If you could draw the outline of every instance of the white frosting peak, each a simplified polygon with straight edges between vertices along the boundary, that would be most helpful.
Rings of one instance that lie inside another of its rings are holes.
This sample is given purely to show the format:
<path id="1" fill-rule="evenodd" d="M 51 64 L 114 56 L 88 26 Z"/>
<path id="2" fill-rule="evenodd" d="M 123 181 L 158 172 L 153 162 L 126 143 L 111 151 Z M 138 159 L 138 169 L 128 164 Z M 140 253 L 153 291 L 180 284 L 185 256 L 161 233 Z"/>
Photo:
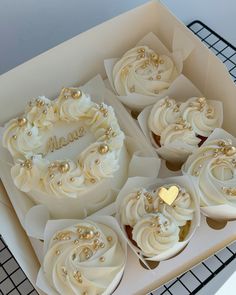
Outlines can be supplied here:
<path id="1" fill-rule="evenodd" d="M 44 259 L 43 268 L 45 276 L 51 286 L 61 295 L 78 295 L 89 294 L 93 295 L 100 294 L 108 295 L 107 289 L 113 291 L 117 283 L 114 279 L 124 268 L 125 262 L 125 255 L 120 243 L 117 235 L 111 228 L 106 225 L 89 221 L 81 221 L 76 225 L 65 229 L 56 233 L 49 244 L 49 248 Z"/>

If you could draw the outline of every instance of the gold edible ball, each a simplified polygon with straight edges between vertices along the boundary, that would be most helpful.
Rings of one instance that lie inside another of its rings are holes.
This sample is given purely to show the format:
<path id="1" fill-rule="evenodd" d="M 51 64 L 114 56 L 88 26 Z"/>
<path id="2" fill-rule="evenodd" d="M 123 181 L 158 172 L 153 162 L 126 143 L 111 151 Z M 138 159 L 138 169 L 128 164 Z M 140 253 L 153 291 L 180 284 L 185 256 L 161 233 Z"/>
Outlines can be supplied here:
<path id="1" fill-rule="evenodd" d="M 23 126 L 27 123 L 27 119 L 23 117 L 22 118 L 18 118 L 18 121 L 17 119 L 18 126 L 22 127 Z"/>
<path id="2" fill-rule="evenodd" d="M 233 156 L 236 152 L 236 147 L 232 146 L 225 146 L 224 149 L 224 154 L 228 156 Z"/>
<path id="3" fill-rule="evenodd" d="M 73 99 L 77 99 L 81 97 L 82 95 L 82 91 L 80 90 L 78 90 L 73 92 L 72 91 L 71 95 Z"/>
<path id="4" fill-rule="evenodd" d="M 206 100 L 206 98 L 204 97 L 199 97 L 198 100 L 199 103 L 204 103 Z"/>
<path id="5" fill-rule="evenodd" d="M 70 166 L 68 162 L 64 162 L 60 164 L 59 167 L 59 171 L 62 173 L 66 173 L 70 170 Z"/>
<path id="6" fill-rule="evenodd" d="M 99 146 L 98 151 L 100 154 L 106 154 L 109 150 L 109 146 L 107 144 L 103 144 Z"/>
<path id="7" fill-rule="evenodd" d="M 86 239 L 90 240 L 94 238 L 95 234 L 93 230 L 86 230 L 83 234 L 83 238 Z"/>

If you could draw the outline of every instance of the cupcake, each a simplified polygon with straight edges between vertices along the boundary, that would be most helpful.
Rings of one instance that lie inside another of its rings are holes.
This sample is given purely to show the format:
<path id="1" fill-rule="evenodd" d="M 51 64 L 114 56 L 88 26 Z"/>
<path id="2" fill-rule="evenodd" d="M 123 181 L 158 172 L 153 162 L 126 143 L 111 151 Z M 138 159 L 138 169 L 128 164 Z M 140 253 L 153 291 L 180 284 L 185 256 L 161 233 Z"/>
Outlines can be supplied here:
<path id="1" fill-rule="evenodd" d="M 119 283 L 122 277 L 126 260 L 126 250 L 125 245 L 121 238 L 120 234 L 115 231 L 113 226 L 107 225 L 107 221 L 114 225 L 114 220 L 110 217 L 105 217 L 103 222 L 101 222 L 85 219 L 56 232 L 45 245 L 46 249 L 42 265 L 41 278 L 38 278 L 38 285 L 44 292 L 55 292 L 60 295 L 75 294 L 95 294 L 108 295 L 112 293 Z"/>
<path id="2" fill-rule="evenodd" d="M 177 70 L 174 62 L 169 56 L 165 55 L 160 55 L 153 50 L 147 46 L 138 46 L 129 50 L 118 60 L 113 69 L 112 75 L 113 79 L 114 87 L 118 95 L 122 96 L 126 96 L 132 93 L 134 93 L 151 96 L 157 96 L 161 94 L 164 90 L 168 89 L 177 76 Z"/>
<path id="3" fill-rule="evenodd" d="M 190 98 L 185 102 L 177 102 L 173 99 L 166 97 L 157 102 L 149 111 L 145 109 L 138 119 L 141 127 L 152 144 L 157 150 L 158 154 L 164 159 L 171 162 L 183 163 L 192 152 L 202 145 L 215 128 L 220 127 L 222 123 L 222 102 L 207 100 L 203 97 L 194 97 Z"/>
<path id="4" fill-rule="evenodd" d="M 175 255 L 187 244 L 196 228 L 199 221 L 199 211 L 197 198 L 194 190 L 191 189 L 189 179 L 180 177 L 165 180 L 161 181 L 163 185 L 159 184 L 151 185 L 148 189 L 144 188 L 137 190 L 133 190 L 121 197 L 118 207 L 118 218 L 126 236 L 133 249 L 138 253 L 146 260 L 159 261 L 167 259 Z M 186 187 L 182 184 L 187 182 Z M 177 182 L 171 182 L 175 180 Z"/>
<path id="5" fill-rule="evenodd" d="M 139 41 L 137 45 L 126 52 L 121 57 L 108 59 L 104 61 L 105 68 L 110 85 L 122 103 L 129 107 L 131 111 L 138 112 L 142 111 L 145 107 L 153 104 L 166 94 L 167 96 L 174 82 L 178 85 L 182 85 L 182 78 L 180 82 L 179 77 L 185 77 L 181 74 L 183 67 L 183 63 L 186 58 L 192 49 L 187 50 L 180 49 L 178 44 L 178 51 L 176 51 L 173 46 L 173 52 L 169 51 L 156 35 L 149 33 L 143 39 Z"/>
<path id="6" fill-rule="evenodd" d="M 224 136 L 224 132 L 222 132 L 222 137 L 214 138 L 209 138 L 202 147 L 195 151 L 188 159 L 183 167 L 183 173 L 193 176 L 195 185 L 199 193 L 201 209 L 203 214 L 213 219 L 222 219 L 227 220 L 236 218 L 236 172 L 236 140 L 232 141 L 230 137 Z"/>
<path id="7" fill-rule="evenodd" d="M 121 187 L 126 178 L 129 160 L 124 141 L 125 136 L 121 130 L 112 107 L 105 104 L 98 104 L 92 101 L 90 95 L 85 93 L 80 88 L 63 88 L 58 98 L 52 101 L 44 97 L 39 97 L 30 101 L 23 116 L 12 120 L 6 125 L 3 137 L 3 145 L 11 154 L 15 162 L 11 170 L 11 175 L 17 188 L 25 193 L 37 204 L 45 204 L 53 218 L 82 218 L 100 209 L 114 201 L 114 196 L 110 193 L 112 189 Z"/>

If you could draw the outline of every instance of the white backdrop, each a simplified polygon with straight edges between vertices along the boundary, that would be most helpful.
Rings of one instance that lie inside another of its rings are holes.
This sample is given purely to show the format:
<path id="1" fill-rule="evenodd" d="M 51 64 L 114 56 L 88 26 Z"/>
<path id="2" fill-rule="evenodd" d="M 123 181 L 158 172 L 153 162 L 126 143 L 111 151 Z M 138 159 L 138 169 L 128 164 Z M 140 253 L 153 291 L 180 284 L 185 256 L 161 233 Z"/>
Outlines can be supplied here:
<path id="1" fill-rule="evenodd" d="M 100 23 L 121 13 L 146 2 L 145 0 L 42 0 L 0 0 L 0 74 L 5 72 L 29 59 L 95 25 Z M 235 45 L 236 45 L 236 35 L 234 31 L 236 27 L 236 0 L 163 0 L 162 2 L 166 4 L 181 20 L 187 24 L 193 20 L 197 19 L 201 20 L 214 29 Z"/>

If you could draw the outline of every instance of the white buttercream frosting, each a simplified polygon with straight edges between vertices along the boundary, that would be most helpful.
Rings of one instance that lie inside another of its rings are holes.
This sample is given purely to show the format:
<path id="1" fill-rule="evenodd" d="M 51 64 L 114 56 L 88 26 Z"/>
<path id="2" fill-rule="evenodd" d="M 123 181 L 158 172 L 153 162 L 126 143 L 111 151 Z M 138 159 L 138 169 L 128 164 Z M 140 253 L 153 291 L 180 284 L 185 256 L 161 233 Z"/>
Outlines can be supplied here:
<path id="1" fill-rule="evenodd" d="M 108 295 L 111 293 L 107 290 L 113 291 L 116 287 L 117 281 L 115 277 L 124 270 L 125 262 L 125 255 L 116 232 L 105 224 L 97 223 L 87 220 L 85 220 L 56 233 L 51 240 L 43 262 L 43 268 L 44 274 L 51 287 L 61 295 L 81 295 L 88 294 L 95 295 L 99 294 Z"/>
<path id="2" fill-rule="evenodd" d="M 181 227 L 186 225 L 187 221 L 192 222 L 194 215 L 194 211 L 196 210 L 193 197 L 184 187 L 174 184 L 169 184 L 152 190 L 147 190 L 143 188 L 137 191 L 132 192 L 124 197 L 119 207 L 119 215 L 122 226 L 130 226 L 132 229 L 132 238 L 141 250 L 144 256 L 151 257 L 159 254 L 172 248 L 180 240 L 179 233 Z M 172 186 L 177 186 L 179 191 L 171 206 L 164 202 L 159 195 L 159 190 L 164 187 L 164 188 L 168 189 Z"/>
<path id="3" fill-rule="evenodd" d="M 156 147 L 161 146 L 162 148 L 158 153 L 164 158 L 171 161 L 175 160 L 179 162 L 185 161 L 188 156 L 201 145 L 203 140 L 211 134 L 215 128 L 220 127 L 222 123 L 222 106 L 219 102 L 206 100 L 204 97 L 193 97 L 184 102 L 177 102 L 173 99 L 166 97 L 157 102 L 151 109 L 148 119 L 148 127 L 150 131 L 150 135 L 151 141 Z M 160 140 L 155 139 L 156 135 Z"/>
<path id="4" fill-rule="evenodd" d="M 93 185 L 100 195 L 99 184 L 103 187 L 102 194 L 97 198 L 94 196 L 94 203 L 98 199 L 100 204 L 102 200 L 107 204 L 107 196 L 109 192 L 104 192 L 105 186 L 104 181 L 110 179 L 111 183 L 115 174 L 121 166 L 124 175 L 126 171 L 127 164 L 120 163 L 120 158 L 127 159 L 127 155 L 121 156 L 121 151 L 124 145 L 124 134 L 121 130 L 117 121 L 113 108 L 104 104 L 99 105 L 93 102 L 88 94 L 86 94 L 78 88 L 63 88 L 58 99 L 52 101 L 44 97 L 39 97 L 31 101 L 28 105 L 23 116 L 17 119 L 11 120 L 5 127 L 5 131 L 3 137 L 3 145 L 9 150 L 15 161 L 11 170 L 11 174 L 14 182 L 17 187 L 31 196 L 35 194 L 34 200 L 39 204 L 41 199 L 39 195 L 40 191 L 45 196 L 56 199 L 79 198 L 81 194 L 90 191 Z M 75 141 L 80 139 L 88 131 L 93 142 L 86 145 L 84 150 L 73 157 L 73 160 L 62 151 L 63 158 L 55 160 L 55 156 L 47 155 L 53 152 L 59 153 L 58 149 L 64 148 L 64 146 L 71 144 L 75 145 Z M 64 123 L 65 127 L 66 136 L 62 138 Z M 26 160 L 31 161 L 30 165 L 23 165 Z M 54 126 L 58 125 L 56 133 L 54 135 Z M 119 176 L 117 180 L 120 185 L 121 176 Z M 80 125 L 76 128 L 76 121 Z M 82 123 L 84 127 L 80 127 Z"/>
<path id="5" fill-rule="evenodd" d="M 231 141 L 218 139 L 208 142 L 200 148 L 196 150 L 194 154 L 189 157 L 184 166 L 184 172 L 195 177 L 196 184 L 200 191 L 201 205 L 202 207 L 226 204 L 232 206 L 236 206 L 236 148 L 232 146 Z"/>
<path id="6" fill-rule="evenodd" d="M 138 46 L 127 51 L 122 57 L 115 65 L 113 69 L 113 81 L 115 89 L 119 95 L 127 95 L 134 92 L 136 93 L 153 96 L 159 95 L 163 91 L 168 89 L 177 76 L 177 71 L 174 62 L 171 58 L 166 55 L 160 55 L 154 52 L 153 50 L 146 46 Z"/>
<path id="7" fill-rule="evenodd" d="M 145 216 L 136 223 L 134 227 L 132 232 L 133 238 L 136 242 L 140 249 L 142 249 L 143 254 L 148 257 L 152 257 L 161 253 L 162 252 L 167 250 L 173 247 L 179 240 L 179 228 L 171 216 L 165 215 L 165 216 L 161 213 L 157 213 L 155 214 L 149 214 Z"/>

